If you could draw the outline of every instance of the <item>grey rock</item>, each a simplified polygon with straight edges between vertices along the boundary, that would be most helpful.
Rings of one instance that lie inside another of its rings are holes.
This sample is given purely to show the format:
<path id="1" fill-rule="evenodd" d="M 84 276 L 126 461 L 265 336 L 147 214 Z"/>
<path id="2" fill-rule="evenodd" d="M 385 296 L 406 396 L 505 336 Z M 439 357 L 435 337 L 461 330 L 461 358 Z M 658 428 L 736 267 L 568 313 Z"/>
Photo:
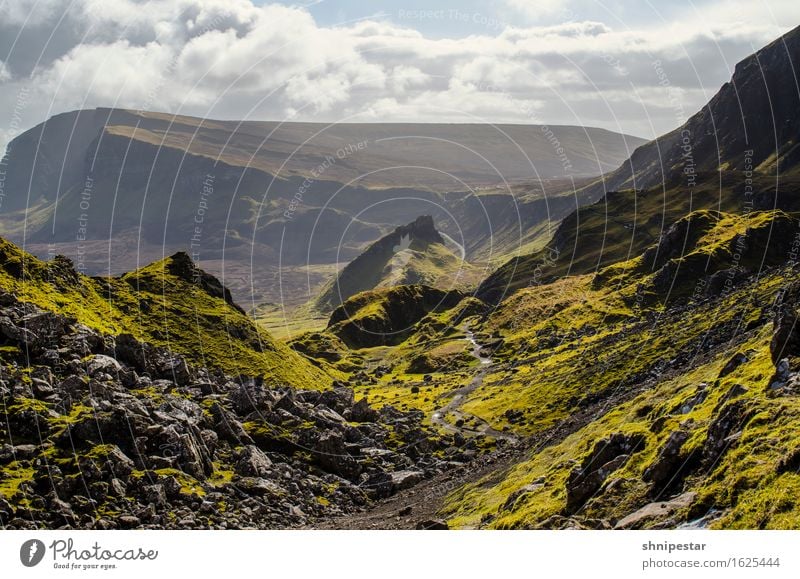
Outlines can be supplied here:
<path id="1" fill-rule="evenodd" d="M 379 412 L 370 406 L 365 398 L 362 398 L 356 402 L 347 414 L 347 417 L 354 422 L 376 422 L 379 420 L 380 416 Z"/>
<path id="2" fill-rule="evenodd" d="M 265 477 L 270 474 L 272 466 L 272 462 L 267 455 L 254 445 L 247 445 L 238 454 L 238 459 L 235 466 L 236 472 L 247 477 Z"/>
<path id="3" fill-rule="evenodd" d="M 320 436 L 315 449 L 315 455 L 318 461 L 323 468 L 346 478 L 353 480 L 361 473 L 361 467 L 354 457 L 350 456 L 347 451 L 342 433 L 337 431 L 328 431 Z"/>
<path id="4" fill-rule="evenodd" d="M 353 406 L 354 400 L 354 394 L 353 389 L 345 386 L 340 386 L 330 390 L 324 391 L 319 398 L 319 404 L 326 406 L 341 414 Z"/>
<path id="5" fill-rule="evenodd" d="M 403 490 L 414 486 L 424 479 L 424 474 L 422 471 L 414 470 L 403 470 L 401 471 L 393 472 L 390 474 L 393 487 L 395 491 Z"/>
<path id="6" fill-rule="evenodd" d="M 122 529 L 133 529 L 139 527 L 142 521 L 137 517 L 132 515 L 123 515 L 117 518 L 117 521 Z"/>
<path id="7" fill-rule="evenodd" d="M 101 354 L 97 354 L 87 361 L 86 366 L 87 373 L 91 376 L 101 373 L 109 374 L 115 376 L 122 368 L 119 362 L 112 357 Z"/>
<path id="8" fill-rule="evenodd" d="M 642 477 L 646 482 L 653 482 L 657 491 L 660 491 L 666 485 L 680 480 L 679 473 L 682 467 L 686 466 L 686 457 L 681 456 L 681 451 L 685 443 L 689 438 L 690 434 L 682 429 L 671 432 L 664 445 L 660 450 L 658 456 L 651 465 L 646 468 Z"/>
<path id="9" fill-rule="evenodd" d="M 163 507 L 167 505 L 167 494 L 162 484 L 152 484 L 144 487 L 143 491 L 146 499 L 157 507 Z"/>

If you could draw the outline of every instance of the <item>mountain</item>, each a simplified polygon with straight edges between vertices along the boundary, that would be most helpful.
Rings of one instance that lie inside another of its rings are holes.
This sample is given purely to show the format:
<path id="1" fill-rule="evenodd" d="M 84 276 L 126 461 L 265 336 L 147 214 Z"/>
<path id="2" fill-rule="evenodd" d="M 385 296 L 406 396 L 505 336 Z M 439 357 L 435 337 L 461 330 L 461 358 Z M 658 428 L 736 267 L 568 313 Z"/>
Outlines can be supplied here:
<path id="1" fill-rule="evenodd" d="M 800 208 L 800 199 L 796 194 L 800 181 L 797 169 L 800 125 L 797 114 L 800 96 L 796 82 L 800 69 L 800 28 L 796 28 L 737 64 L 733 76 L 707 104 L 681 127 L 637 149 L 629 160 L 614 172 L 582 191 L 588 199 L 599 198 L 595 203 L 588 203 L 564 218 L 545 249 L 509 260 L 482 283 L 476 295 L 493 303 L 528 285 L 553 280 L 562 275 L 592 272 L 612 263 L 634 257 L 664 234 L 675 221 L 695 210 L 706 209 L 742 213 L 779 208 L 790 211 Z"/>
<path id="2" fill-rule="evenodd" d="M 381 345 L 396 345 L 413 333 L 416 324 L 431 312 L 453 309 L 465 296 L 456 290 L 446 291 L 422 285 L 407 285 L 362 292 L 348 299 L 334 310 L 329 319 L 327 331 L 337 336 L 347 345 L 354 348 Z"/>
<path id="3" fill-rule="evenodd" d="M 797 75 L 800 50 L 800 26 L 795 28 L 736 64 L 732 77 L 705 106 L 680 127 L 636 149 L 628 161 L 604 179 L 606 190 L 653 188 L 682 177 L 686 185 L 691 175 L 697 172 L 699 178 L 715 179 L 717 171 L 733 171 L 739 174 L 752 170 L 775 177 L 795 172 L 800 161 L 800 120 L 796 113 L 800 104 L 800 82 Z"/>
<path id="4" fill-rule="evenodd" d="M 399 227 L 371 245 L 360 255 L 341 270 L 334 280 L 327 285 L 316 302 L 316 307 L 322 311 L 331 311 L 352 296 L 363 291 L 394 286 L 420 284 L 441 288 L 458 288 L 478 279 L 479 272 L 461 256 L 456 256 L 436 229 L 432 216 L 421 216 L 409 224 Z"/>
<path id="5" fill-rule="evenodd" d="M 93 109 L 60 114 L 13 139 L 5 153 L 6 177 L 0 223 L 5 236 L 42 258 L 57 252 L 72 258 L 81 272 L 116 276 L 177 251 L 185 251 L 228 285 L 237 301 L 252 309 L 292 309 L 317 296 L 322 285 L 331 279 L 337 267 L 355 258 L 371 243 L 420 215 L 431 214 L 439 229 L 464 247 L 468 261 L 488 261 L 537 241 L 581 200 L 572 187 L 616 166 L 643 140 L 592 128 L 509 125 L 405 124 L 326 124 L 223 121 L 117 109 Z"/>
<path id="6" fill-rule="evenodd" d="M 706 106 L 678 129 L 636 150 L 629 162 L 603 180 L 611 191 L 565 218 L 545 250 L 506 263 L 482 284 L 477 295 L 497 305 L 480 325 L 482 332 L 500 338 L 491 369 L 460 409 L 488 421 L 496 430 L 531 434 L 536 442 L 505 471 L 477 479 L 444 500 L 440 513 L 452 526 L 503 528 L 797 528 L 799 508 L 789 497 L 798 486 L 796 435 L 800 417 L 794 384 L 798 377 L 795 325 L 800 304 L 796 241 L 800 227 L 797 172 L 799 28 L 738 63 L 732 78 Z"/>
<path id="7" fill-rule="evenodd" d="M 41 261 L 4 240 L 0 245 L 0 401 L 6 410 L 0 433 L 0 524 L 13 528 L 213 528 L 267 527 L 531 529 L 800 529 L 800 210 L 796 164 L 797 102 L 791 93 L 800 53 L 797 28 L 738 65 L 729 84 L 681 128 L 642 148 L 610 175 L 462 191 L 399 189 L 374 182 L 367 188 L 347 189 L 347 206 L 339 206 L 340 231 L 320 217 L 341 196 L 290 195 L 270 208 L 295 224 L 309 210 L 306 234 L 320 235 L 318 254 L 281 229 L 280 244 L 263 243 L 260 219 L 223 202 L 227 220 L 244 219 L 257 235 L 232 241 L 239 265 L 277 258 L 281 271 L 284 244 L 298 258 L 323 260 L 332 279 L 319 306 L 331 312 L 321 325 L 281 343 L 246 315 L 226 281 L 197 268 L 190 254 L 178 252 L 118 276 L 85 277 L 64 256 Z M 481 264 L 503 263 L 471 293 L 432 285 L 450 278 L 456 246 Z M 194 174 L 173 186 L 196 187 L 209 207 L 221 180 L 204 181 L 206 157 L 193 150 Z M 241 186 L 262 185 L 263 169 L 245 169 L 230 160 L 230 200 Z M 121 168 L 151 145 L 122 131 L 131 147 L 103 165 Z M 42 197 L 28 216 L 43 227 L 57 207 Z M 311 266 L 306 263 L 307 292 L 285 287 L 281 276 L 271 282 L 298 300 L 312 293 Z M 175 168 L 190 145 L 176 136 L 179 148 L 165 147 L 164 156 Z M 91 205 L 103 179 L 83 183 L 82 199 Z M 170 169 L 159 160 L 139 167 L 157 167 L 159 188 Z M 155 173 L 121 172 L 146 184 Z M 186 195 L 176 208 L 191 216 Z M 339 272 L 339 259 L 345 253 L 352 261 Z"/>
<path id="8" fill-rule="evenodd" d="M 472 447 L 494 465 L 444 475 L 393 500 L 391 513 L 376 509 L 350 524 L 402 528 L 408 524 L 395 514 L 408 506 L 435 514 L 448 528 L 537 529 L 632 529 L 705 528 L 792 529 L 800 527 L 800 507 L 795 498 L 800 485 L 800 361 L 800 298 L 798 177 L 793 158 L 798 110 L 789 92 L 777 85 L 773 114 L 749 125 L 751 116 L 768 112 L 773 81 L 777 78 L 792 86 L 800 56 L 796 29 L 739 64 L 730 84 L 681 129 L 697 133 L 713 113 L 717 140 L 704 134 L 693 141 L 693 173 L 681 159 L 654 173 L 647 155 L 658 145 L 669 159 L 672 135 L 639 149 L 627 166 L 609 177 L 634 169 L 638 185 L 609 191 L 566 217 L 543 249 L 507 262 L 482 283 L 476 295 L 438 309 L 402 305 L 425 302 L 422 289 L 408 288 L 358 294 L 342 305 L 321 336 L 308 336 L 302 346 L 313 356 L 313 342 L 349 347 L 349 362 L 361 360 L 355 390 L 373 404 L 388 403 L 425 412 L 431 422 Z M 729 111 L 734 86 L 746 120 Z M 769 120 L 783 115 L 790 129 L 780 133 Z M 380 338 L 397 328 L 404 330 L 388 347 Z M 581 190 L 591 199 L 596 183 Z M 709 144 L 725 143 L 719 154 Z"/>
<path id="9" fill-rule="evenodd" d="M 187 254 L 179 253 L 118 277 L 88 277 L 77 272 L 71 261 L 61 255 L 45 263 L 0 238 L 0 290 L 15 296 L 18 300 L 71 319 L 90 330 L 109 336 L 111 347 L 136 340 L 157 348 L 163 348 L 184 358 L 190 363 L 218 369 L 233 374 L 245 373 L 282 384 L 298 387 L 332 382 L 332 377 L 256 326 L 233 300 L 228 289 L 215 278 L 195 266 Z M 182 367 L 186 362 L 174 362 Z"/>
<path id="10" fill-rule="evenodd" d="M 460 407 L 461 412 L 488 421 L 495 430 L 531 437 L 529 446 L 510 465 L 490 475 L 478 477 L 442 501 L 440 515 L 454 528 L 697 528 L 794 529 L 800 524 L 800 508 L 791 497 L 799 482 L 796 438 L 800 421 L 796 382 L 800 376 L 795 362 L 779 361 L 799 351 L 790 339 L 798 305 L 798 269 L 785 261 L 799 220 L 765 211 L 746 244 L 749 264 L 766 259 L 756 273 L 738 268 L 735 249 L 748 226 L 741 217 L 728 214 L 698 214 L 686 219 L 703 227 L 684 229 L 692 243 L 655 273 L 642 266 L 643 256 L 601 269 L 597 275 L 568 276 L 542 286 L 520 289 L 492 312 L 480 329 L 503 339 L 481 384 Z M 769 238 L 772 225 L 779 234 Z M 712 262 L 711 277 L 704 266 Z"/>
<path id="11" fill-rule="evenodd" d="M 91 172 L 116 159 L 116 168 L 133 172 L 141 169 L 141 160 L 160 160 L 157 149 L 164 155 L 178 150 L 185 163 L 195 157 L 209 159 L 222 168 L 248 169 L 276 177 L 272 187 L 278 192 L 282 182 L 300 177 L 342 184 L 356 182 L 366 189 L 405 188 L 448 192 L 508 181 L 594 176 L 617 167 L 643 139 L 590 127 L 521 125 L 372 123 L 368 124 L 224 121 L 153 112 L 100 108 L 59 114 L 12 140 L 6 152 L 8 165 L 9 209 L 20 209 L 44 199 L 53 201 L 84 181 Z M 153 175 L 170 167 L 158 165 Z M 175 183 L 178 189 L 190 183 Z M 128 158 L 122 167 L 121 156 Z"/>

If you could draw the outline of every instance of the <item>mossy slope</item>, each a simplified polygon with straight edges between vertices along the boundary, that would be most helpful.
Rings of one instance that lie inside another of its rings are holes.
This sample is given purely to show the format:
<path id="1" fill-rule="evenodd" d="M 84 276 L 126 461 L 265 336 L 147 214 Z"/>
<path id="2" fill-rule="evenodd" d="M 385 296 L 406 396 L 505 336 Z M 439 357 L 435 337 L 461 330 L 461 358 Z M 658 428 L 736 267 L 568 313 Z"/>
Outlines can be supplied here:
<path id="1" fill-rule="evenodd" d="M 12 244 L 0 239 L 0 288 L 44 309 L 72 317 L 94 330 L 111 335 L 132 334 L 136 339 L 173 350 L 199 365 L 219 368 L 230 373 L 266 377 L 276 382 L 299 387 L 329 384 L 330 377 L 303 357 L 258 328 L 232 301 L 229 292 L 215 278 L 195 268 L 186 254 L 177 254 L 120 277 L 91 278 L 77 273 L 67 259 L 60 257 L 44 262 L 24 252 Z"/>
<path id="2" fill-rule="evenodd" d="M 501 334 L 504 345 L 495 353 L 499 362 L 462 408 L 496 427 L 532 436 L 533 448 L 526 459 L 511 468 L 452 494 L 443 512 L 455 526 L 509 528 L 599 526 L 671 527 L 698 518 L 699 524 L 724 528 L 800 528 L 800 505 L 795 505 L 797 437 L 800 427 L 800 403 L 795 395 L 776 395 L 768 389 L 775 371 L 770 355 L 775 299 L 800 278 L 792 259 L 797 219 L 778 210 L 740 215 L 702 210 L 674 222 L 667 235 L 636 258 L 604 268 L 595 275 L 565 277 L 543 286 L 522 289 L 505 301 L 484 321 L 483 333 Z M 608 445 L 614 436 L 641 437 L 642 445 L 613 468 L 580 506 L 570 505 L 578 477 L 575 471 L 598 449 Z M 638 510 L 654 502 L 665 505 L 658 516 Z"/>

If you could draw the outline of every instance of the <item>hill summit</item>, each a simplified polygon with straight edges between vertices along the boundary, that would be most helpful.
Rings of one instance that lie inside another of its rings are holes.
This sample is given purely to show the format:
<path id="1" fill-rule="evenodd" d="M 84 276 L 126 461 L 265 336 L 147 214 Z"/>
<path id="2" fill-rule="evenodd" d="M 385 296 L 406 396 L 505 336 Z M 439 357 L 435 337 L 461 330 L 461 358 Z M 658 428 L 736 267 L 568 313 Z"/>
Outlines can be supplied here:
<path id="1" fill-rule="evenodd" d="M 424 215 L 405 225 L 401 226 L 372 244 L 360 255 L 346 266 L 323 290 L 316 302 L 317 308 L 323 311 L 331 311 L 356 294 L 364 291 L 404 285 L 425 284 L 437 287 L 452 287 L 466 283 L 477 270 L 460 256 L 456 255 L 436 228 L 432 216 Z"/>

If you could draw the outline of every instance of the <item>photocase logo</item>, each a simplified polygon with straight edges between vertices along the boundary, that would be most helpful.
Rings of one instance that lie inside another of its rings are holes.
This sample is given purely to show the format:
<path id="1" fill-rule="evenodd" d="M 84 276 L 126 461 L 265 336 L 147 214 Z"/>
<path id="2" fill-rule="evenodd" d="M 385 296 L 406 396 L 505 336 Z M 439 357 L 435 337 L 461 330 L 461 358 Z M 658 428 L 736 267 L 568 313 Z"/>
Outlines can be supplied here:
<path id="1" fill-rule="evenodd" d="M 45 554 L 46 549 L 44 543 L 37 539 L 32 539 L 24 542 L 20 549 L 20 559 L 23 565 L 27 567 L 33 567 L 39 564 L 42 560 Z"/>

